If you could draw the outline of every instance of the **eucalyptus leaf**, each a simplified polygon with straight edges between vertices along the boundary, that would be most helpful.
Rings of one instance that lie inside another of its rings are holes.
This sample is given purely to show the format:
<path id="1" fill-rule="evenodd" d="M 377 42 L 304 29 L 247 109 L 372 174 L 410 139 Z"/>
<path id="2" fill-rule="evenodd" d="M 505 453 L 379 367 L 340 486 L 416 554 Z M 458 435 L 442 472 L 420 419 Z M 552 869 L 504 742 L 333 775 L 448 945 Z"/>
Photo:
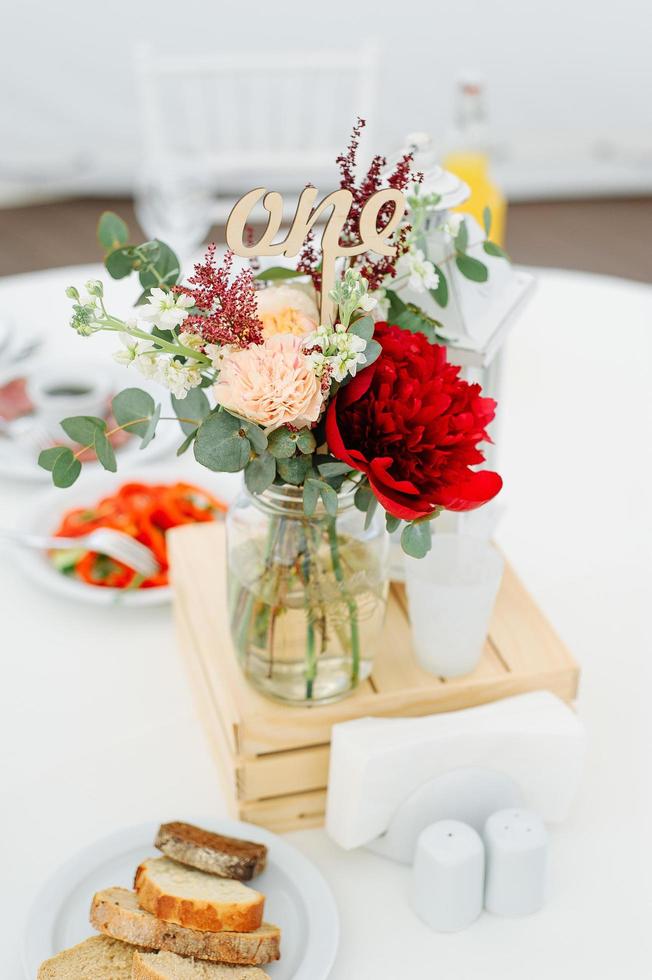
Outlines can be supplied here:
<path id="1" fill-rule="evenodd" d="M 490 241 L 485 241 L 483 244 L 483 249 L 485 253 L 491 256 L 505 259 L 509 261 L 509 255 L 499 246 L 495 243 Z"/>
<path id="2" fill-rule="evenodd" d="M 179 447 L 176 452 L 176 455 L 179 456 L 183 455 L 189 448 L 195 439 L 197 434 L 198 428 L 196 428 L 189 432 L 186 438 Z"/>
<path id="3" fill-rule="evenodd" d="M 97 228 L 97 237 L 100 243 L 103 247 L 106 253 L 113 251 L 127 244 L 128 240 L 128 228 L 125 222 L 116 214 L 110 211 L 104 211 L 100 217 Z"/>
<path id="4" fill-rule="evenodd" d="M 430 551 L 432 543 L 431 537 L 432 533 L 431 525 L 429 521 L 416 521 L 407 524 L 403 530 L 401 536 L 401 544 L 405 553 L 414 558 L 422 558 Z"/>
<path id="5" fill-rule="evenodd" d="M 172 330 L 161 328 L 155 325 L 151 330 L 151 334 L 153 338 L 162 340 L 169 343 L 174 343 L 176 339 Z"/>
<path id="6" fill-rule="evenodd" d="M 58 456 L 52 468 L 52 475 L 54 486 L 61 488 L 67 488 L 74 484 L 81 472 L 81 463 L 74 455 L 71 449 L 65 448 Z"/>
<path id="7" fill-rule="evenodd" d="M 330 460 L 322 463 L 317 463 L 317 469 L 322 476 L 326 478 L 343 475 L 351 471 L 351 467 L 349 464 L 339 461 Z"/>
<path id="8" fill-rule="evenodd" d="M 198 430 L 194 445 L 194 455 L 199 463 L 214 471 L 237 472 L 243 469 L 250 459 L 251 445 L 243 430 L 241 420 L 223 410 L 212 413 L 204 420 Z"/>
<path id="9" fill-rule="evenodd" d="M 253 277 L 258 281 L 274 281 L 298 278 L 306 274 L 290 268 L 278 267 L 272 267 L 262 271 Z"/>
<path id="10" fill-rule="evenodd" d="M 463 219 L 461 223 L 457 234 L 454 240 L 456 250 L 461 253 L 465 253 L 468 246 L 468 228 L 465 220 Z"/>
<path id="11" fill-rule="evenodd" d="M 245 469 L 245 483 L 250 492 L 255 493 L 262 493 L 273 483 L 276 476 L 276 461 L 269 453 L 265 452 L 249 461 Z"/>
<path id="12" fill-rule="evenodd" d="M 357 489 L 354 496 L 354 503 L 357 509 L 363 512 L 366 512 L 372 501 L 375 498 L 369 486 L 365 483 L 362 483 Z"/>
<path id="13" fill-rule="evenodd" d="M 385 514 L 386 528 L 389 534 L 394 532 L 398 529 L 402 522 L 402 520 L 391 514 L 387 512 Z"/>
<path id="14" fill-rule="evenodd" d="M 310 478 L 306 480 L 303 489 L 303 505 L 304 513 L 308 516 L 312 516 L 315 512 L 320 495 L 320 481 Z"/>
<path id="15" fill-rule="evenodd" d="M 244 420 L 242 420 L 244 429 L 254 451 L 259 455 L 263 453 L 267 450 L 268 442 L 267 436 L 261 428 L 255 423 Z"/>
<path id="16" fill-rule="evenodd" d="M 437 287 L 434 289 L 430 289 L 429 292 L 433 299 L 443 308 L 447 306 L 449 298 L 449 292 L 447 279 L 445 274 L 439 266 L 435 265 L 435 271 L 438 275 L 439 279 Z"/>
<path id="17" fill-rule="evenodd" d="M 288 484 L 299 486 L 303 483 L 307 473 L 310 469 L 311 465 L 310 459 L 305 456 L 296 456 L 292 458 L 283 458 L 277 459 L 277 468 L 279 476 Z"/>
<path id="18" fill-rule="evenodd" d="M 69 417 L 62 420 L 60 424 L 65 433 L 78 445 L 91 448 L 94 447 L 98 434 L 106 433 L 106 421 L 98 417 L 86 416 L 79 416 L 77 417 Z"/>
<path id="19" fill-rule="evenodd" d="M 109 253 L 105 258 L 105 267 L 113 279 L 120 279 L 129 276 L 133 270 L 136 259 L 133 248 L 130 246 L 119 248 Z"/>
<path id="20" fill-rule="evenodd" d="M 369 340 L 364 351 L 364 355 L 366 359 L 364 367 L 367 367 L 375 362 L 381 354 L 383 349 L 381 344 L 374 340 Z"/>
<path id="21" fill-rule="evenodd" d="M 326 511 L 330 517 L 336 517 L 338 510 L 338 499 L 336 491 L 328 484 L 324 482 L 320 482 L 320 494 Z"/>
<path id="22" fill-rule="evenodd" d="M 297 435 L 296 445 L 301 453 L 305 455 L 311 454 L 316 449 L 316 440 L 311 430 L 307 429 L 302 429 Z"/>
<path id="23" fill-rule="evenodd" d="M 175 285 L 179 279 L 181 270 L 179 260 L 170 247 L 160 240 L 155 240 L 151 243 L 146 243 L 140 248 L 147 250 L 148 246 L 156 245 L 156 250 L 150 249 L 150 255 L 146 254 L 149 261 L 154 266 L 153 270 L 146 267 L 140 268 L 139 277 L 143 289 L 149 289 L 155 287 Z M 155 255 L 155 260 L 152 259 L 151 255 Z"/>
<path id="24" fill-rule="evenodd" d="M 483 224 L 485 233 L 488 239 L 491 231 L 492 221 L 492 214 L 490 206 L 485 206 L 483 210 Z"/>
<path id="25" fill-rule="evenodd" d="M 364 529 L 367 530 L 370 526 L 378 506 L 378 500 L 374 495 L 368 506 L 366 511 L 366 515 L 364 525 Z"/>
<path id="26" fill-rule="evenodd" d="M 72 455 L 72 451 L 68 447 L 60 446 L 56 446 L 41 451 L 38 458 L 38 465 L 51 473 L 57 461 L 62 454 L 68 454 Z"/>
<path id="27" fill-rule="evenodd" d="M 358 336 L 366 341 L 370 341 L 373 337 L 375 325 L 372 317 L 366 316 L 355 321 L 349 328 L 348 333 Z"/>
<path id="28" fill-rule="evenodd" d="M 291 457 L 295 455 L 297 439 L 296 434 L 292 433 L 284 426 L 273 431 L 268 437 L 268 451 L 278 459 L 283 459 Z"/>
<path id="29" fill-rule="evenodd" d="M 488 267 L 478 260 L 468 255 L 458 255 L 455 260 L 460 273 L 470 280 L 479 283 L 487 282 L 488 276 Z"/>
<path id="30" fill-rule="evenodd" d="M 156 406 L 153 398 L 148 392 L 137 388 L 128 388 L 117 394 L 112 400 L 112 411 L 117 423 L 129 432 L 143 437 L 148 430 L 150 420 L 154 414 Z"/>
<path id="31" fill-rule="evenodd" d="M 389 323 L 395 323 L 397 316 L 406 309 L 406 304 L 398 295 L 394 290 L 386 289 L 385 292 L 386 297 L 389 301 L 389 307 L 387 316 Z"/>
<path id="32" fill-rule="evenodd" d="M 140 449 L 144 449 L 151 442 L 155 435 L 157 426 L 160 419 L 161 409 L 161 405 L 157 403 L 153 414 L 142 437 Z"/>
<path id="33" fill-rule="evenodd" d="M 440 322 L 430 317 L 422 310 L 411 303 L 396 319 L 396 324 L 402 328 L 414 333 L 418 332 L 424 334 L 430 342 L 435 342 L 437 329 L 443 325 Z"/>
<path id="34" fill-rule="evenodd" d="M 187 435 L 196 430 L 201 422 L 209 415 L 211 410 L 208 398 L 203 390 L 199 386 L 189 390 L 184 398 L 180 399 L 172 394 L 171 400 L 174 411 L 179 420 L 182 431 Z"/>
<path id="35" fill-rule="evenodd" d="M 115 453 L 106 433 L 103 431 L 98 433 L 95 441 L 94 448 L 97 458 L 104 469 L 110 472 L 117 472 L 117 463 Z"/>

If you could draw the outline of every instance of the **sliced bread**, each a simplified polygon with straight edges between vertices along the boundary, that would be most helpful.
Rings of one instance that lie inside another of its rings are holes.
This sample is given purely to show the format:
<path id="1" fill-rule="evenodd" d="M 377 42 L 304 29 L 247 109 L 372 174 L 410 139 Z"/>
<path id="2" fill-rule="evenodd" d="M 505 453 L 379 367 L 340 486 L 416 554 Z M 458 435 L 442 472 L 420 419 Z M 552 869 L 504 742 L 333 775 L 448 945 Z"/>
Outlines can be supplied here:
<path id="1" fill-rule="evenodd" d="M 203 871 L 227 878 L 248 881 L 263 871 L 267 860 L 267 847 L 261 844 L 224 836 L 181 822 L 172 822 L 161 826 L 154 845 L 170 858 Z"/>
<path id="2" fill-rule="evenodd" d="M 239 966 L 209 963 L 191 959 L 184 959 L 170 952 L 160 952 L 158 953 L 137 953 L 134 958 L 132 976 L 133 980 L 269 980 L 268 974 L 256 966 Z"/>
<path id="3" fill-rule="evenodd" d="M 134 885 L 140 907 L 161 919 L 194 929 L 211 932 L 230 931 L 250 932 L 259 928 L 262 924 L 265 896 L 238 881 L 220 878 L 180 864 L 166 857 L 145 860 L 137 870 Z"/>
<path id="4" fill-rule="evenodd" d="M 92 903 L 90 917 L 91 924 L 100 932 L 125 942 L 149 949 L 169 951 L 177 954 L 216 962 L 243 965 L 259 965 L 280 959 L 280 931 L 278 927 L 265 923 L 253 932 L 206 932 L 163 921 L 139 907 L 136 894 L 123 888 L 110 888 L 96 894 Z"/>
<path id="5" fill-rule="evenodd" d="M 37 980 L 132 980 L 132 966 L 136 948 L 105 936 L 94 936 L 44 962 L 38 970 Z"/>

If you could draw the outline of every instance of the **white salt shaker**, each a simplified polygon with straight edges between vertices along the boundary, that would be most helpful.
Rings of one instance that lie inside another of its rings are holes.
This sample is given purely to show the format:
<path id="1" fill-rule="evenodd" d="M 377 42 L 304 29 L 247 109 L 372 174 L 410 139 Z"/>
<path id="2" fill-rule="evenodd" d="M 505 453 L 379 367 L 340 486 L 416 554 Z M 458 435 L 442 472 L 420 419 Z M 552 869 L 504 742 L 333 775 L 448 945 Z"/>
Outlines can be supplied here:
<path id="1" fill-rule="evenodd" d="M 483 844 L 479 834 L 471 827 L 456 820 L 443 820 L 427 827 L 418 838 L 411 880 L 410 903 L 416 914 L 432 929 L 439 932 L 455 932 L 468 927 L 479 915 L 483 907 L 485 858 Z"/>
<path id="2" fill-rule="evenodd" d="M 548 846 L 548 835 L 543 821 L 535 814 L 523 809 L 505 809 L 492 814 L 486 821 L 483 834 L 486 852 L 486 877 L 485 906 L 487 910 L 498 915 L 511 916 L 529 915 L 541 909 L 545 899 Z"/>

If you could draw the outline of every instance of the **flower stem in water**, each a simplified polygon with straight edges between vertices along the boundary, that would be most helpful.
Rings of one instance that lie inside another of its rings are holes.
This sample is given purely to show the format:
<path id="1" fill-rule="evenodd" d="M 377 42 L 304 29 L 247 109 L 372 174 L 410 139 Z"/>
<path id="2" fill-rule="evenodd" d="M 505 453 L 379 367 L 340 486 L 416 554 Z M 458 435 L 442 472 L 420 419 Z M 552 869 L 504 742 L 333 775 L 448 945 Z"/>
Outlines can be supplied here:
<path id="1" fill-rule="evenodd" d="M 351 645 L 351 679 L 354 685 L 358 682 L 360 670 L 360 647 L 358 623 L 358 611 L 356 601 L 348 592 L 344 584 L 344 573 L 342 567 L 335 519 L 330 519 L 328 523 L 328 533 L 333 571 L 336 579 L 340 585 L 349 611 L 349 618 Z"/>

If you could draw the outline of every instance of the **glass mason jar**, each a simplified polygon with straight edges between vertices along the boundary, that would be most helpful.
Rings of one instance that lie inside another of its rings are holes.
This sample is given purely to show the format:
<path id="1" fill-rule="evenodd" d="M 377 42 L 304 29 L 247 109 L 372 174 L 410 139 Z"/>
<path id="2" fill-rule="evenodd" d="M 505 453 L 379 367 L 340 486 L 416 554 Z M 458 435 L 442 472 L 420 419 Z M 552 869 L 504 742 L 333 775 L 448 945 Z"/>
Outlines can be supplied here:
<path id="1" fill-rule="evenodd" d="M 312 517 L 304 515 L 301 487 L 274 485 L 258 496 L 244 489 L 227 514 L 227 536 L 230 627 L 238 658 L 248 681 L 261 692 L 276 700 L 301 705 L 332 702 L 345 696 L 370 675 L 373 658 L 383 626 L 388 588 L 388 540 L 381 511 L 377 512 L 365 530 L 365 515 L 354 506 L 355 486 L 348 484 L 338 494 L 338 516 L 329 518 L 320 501 Z"/>

